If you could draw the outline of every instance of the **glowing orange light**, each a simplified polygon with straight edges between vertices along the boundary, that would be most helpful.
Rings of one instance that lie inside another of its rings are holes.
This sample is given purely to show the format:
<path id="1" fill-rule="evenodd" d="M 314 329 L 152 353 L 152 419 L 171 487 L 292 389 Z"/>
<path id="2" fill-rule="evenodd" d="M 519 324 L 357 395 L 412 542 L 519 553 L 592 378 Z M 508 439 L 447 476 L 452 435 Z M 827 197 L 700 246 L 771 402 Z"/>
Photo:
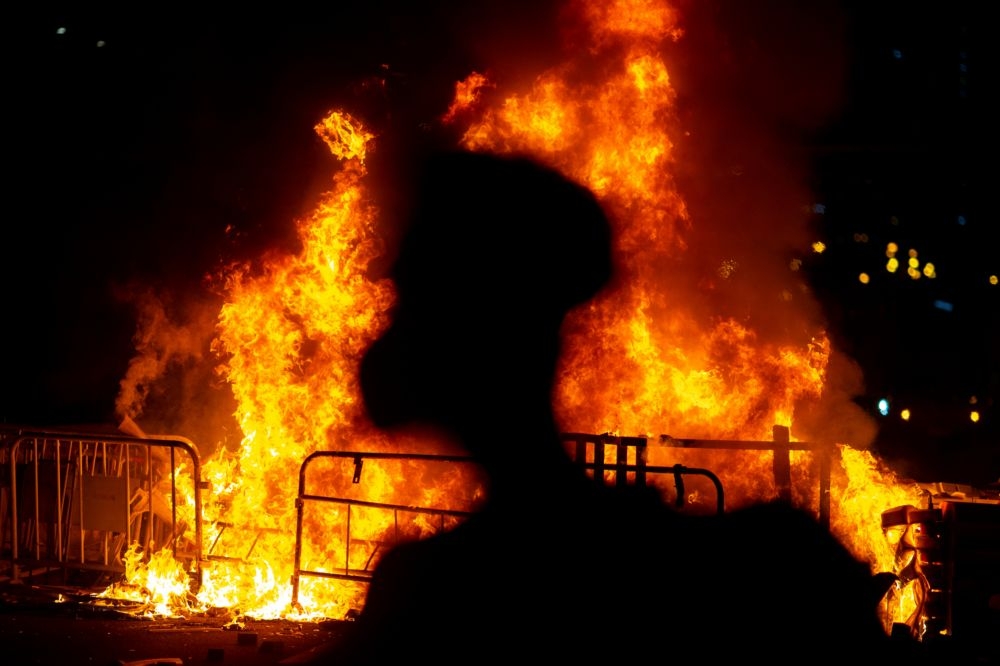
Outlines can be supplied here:
<path id="1" fill-rule="evenodd" d="M 539 73 L 524 89 L 483 96 L 484 89 L 497 87 L 483 74 L 473 73 L 455 87 L 455 99 L 439 120 L 458 125 L 461 146 L 470 150 L 529 154 L 593 189 L 616 226 L 616 253 L 628 279 L 569 316 L 554 402 L 559 425 L 564 431 L 644 435 L 680 433 L 719 439 L 770 439 L 774 425 L 793 426 L 796 406 L 823 394 L 832 343 L 824 330 L 810 328 L 799 339 L 770 338 L 739 316 L 704 317 L 700 310 L 707 298 L 664 270 L 664 260 L 685 252 L 694 222 L 676 181 L 675 141 L 686 135 L 674 109 L 676 94 L 664 54 L 683 34 L 675 9 L 655 0 L 569 4 L 582 15 L 585 45 L 560 65 Z M 357 367 L 364 350 L 387 325 L 395 295 L 389 282 L 368 278 L 368 264 L 384 255 L 375 224 L 378 212 L 366 186 L 365 156 L 377 138 L 354 117 L 334 110 L 314 126 L 318 136 L 342 163 L 313 212 L 296 225 L 302 250 L 289 256 L 268 256 L 258 264 L 227 267 L 214 349 L 221 360 L 220 375 L 232 387 L 240 439 L 234 450 L 222 449 L 204 462 L 206 542 L 254 543 L 253 557 L 211 562 L 196 600 L 177 587 L 179 571 L 169 555 L 128 561 L 128 581 L 149 596 L 160 614 L 210 608 L 236 608 L 253 617 L 342 617 L 363 598 L 363 590 L 338 581 L 322 581 L 302 591 L 300 610 L 289 608 L 297 483 L 301 462 L 314 451 L 340 447 L 389 451 L 401 445 L 367 424 L 359 397 Z M 925 493 L 898 480 L 870 454 L 839 442 L 831 481 L 836 502 L 831 529 L 875 571 L 892 570 L 894 553 L 881 531 L 880 513 L 888 507 L 921 503 Z M 774 469 L 771 452 L 715 455 L 669 449 L 670 464 L 696 462 L 721 474 L 730 507 L 773 497 L 774 489 L 761 483 Z M 333 516 L 310 517 L 302 549 L 310 567 L 329 568 L 348 549 Z M 437 499 L 469 490 L 469 484 L 421 484 L 418 477 L 376 475 L 366 479 L 370 501 L 400 493 Z M 372 539 L 354 545 L 363 562 L 374 556 L 390 516 L 351 516 Z M 708 265 L 709 291 L 721 281 L 741 287 L 742 264 L 716 256 Z M 816 474 L 816 460 L 805 453 L 792 459 L 796 477 L 809 480 Z M 819 503 L 805 490 L 797 501 Z M 597 54 L 607 62 L 592 68 Z M 778 296 L 791 303 L 790 290 Z"/>
<path id="2" fill-rule="evenodd" d="M 858 277 L 859 281 L 863 284 L 868 284 L 870 281 L 870 277 L 868 273 L 863 272 L 861 273 L 860 273 Z"/>

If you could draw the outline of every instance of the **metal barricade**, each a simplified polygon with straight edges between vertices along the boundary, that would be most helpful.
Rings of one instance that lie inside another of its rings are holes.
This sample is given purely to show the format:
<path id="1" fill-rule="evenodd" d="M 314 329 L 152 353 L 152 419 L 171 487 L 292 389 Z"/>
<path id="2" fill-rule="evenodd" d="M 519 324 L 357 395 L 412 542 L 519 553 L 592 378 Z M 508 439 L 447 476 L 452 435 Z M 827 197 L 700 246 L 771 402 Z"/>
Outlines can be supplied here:
<path id="1" fill-rule="evenodd" d="M 437 531 L 446 529 L 446 520 L 455 525 L 472 512 L 436 507 L 378 501 L 308 490 L 310 467 L 320 459 L 342 458 L 349 467 L 353 485 L 360 484 L 365 460 L 403 460 L 417 462 L 479 466 L 473 457 L 443 455 L 319 451 L 309 454 L 300 467 L 298 493 L 296 504 L 297 513 L 294 569 L 292 579 L 292 603 L 297 606 L 301 577 L 317 577 L 363 582 L 370 581 L 377 552 L 400 541 L 399 517 L 403 514 L 418 514 L 438 521 Z M 683 476 L 695 475 L 709 478 L 716 492 L 716 512 L 723 513 L 725 504 L 723 487 L 717 476 L 709 470 L 680 465 L 662 466 L 646 465 L 644 453 L 646 442 L 644 438 L 568 433 L 561 436 L 576 463 L 584 467 L 597 479 L 613 478 L 615 484 L 646 484 L 647 476 L 670 475 L 680 491 L 678 497 L 683 498 Z M 302 566 L 304 509 L 312 502 L 342 509 L 343 516 L 340 522 L 341 534 L 330 536 L 340 544 L 335 563 L 325 563 L 323 568 Z M 391 513 L 391 525 L 381 533 L 377 546 L 356 550 L 357 540 L 353 534 L 353 510 L 370 509 Z M 614 454 L 609 461 L 605 453 L 614 450 Z"/>
<path id="2" fill-rule="evenodd" d="M 619 486 L 633 485 L 644 486 L 657 476 L 668 475 L 672 477 L 676 491 L 675 505 L 679 509 L 684 508 L 686 501 L 684 479 L 686 475 L 702 476 L 708 479 L 714 487 L 716 513 L 721 514 L 725 512 L 725 495 L 722 483 L 716 474 L 707 469 L 676 464 L 672 465 L 650 465 L 647 461 L 647 439 L 642 437 L 624 437 L 607 434 L 563 433 L 561 438 L 567 450 L 576 463 L 586 469 L 592 478 Z"/>
<path id="3" fill-rule="evenodd" d="M 772 429 L 773 441 L 692 439 L 674 438 L 664 434 L 659 437 L 659 444 L 664 446 L 685 449 L 711 449 L 737 451 L 772 451 L 772 472 L 778 499 L 785 501 L 792 501 L 792 480 L 790 455 L 792 451 L 808 452 L 814 456 L 818 466 L 818 497 L 817 518 L 822 525 L 829 528 L 831 517 L 831 476 L 832 456 L 835 448 L 833 444 L 791 441 L 789 429 L 784 426 L 775 425 Z"/>
<path id="4" fill-rule="evenodd" d="M 86 570 L 124 574 L 126 551 L 140 547 L 143 558 L 168 547 L 178 561 L 190 562 L 189 570 L 196 584 L 201 583 L 201 474 L 199 457 L 193 442 L 180 436 L 134 436 L 52 431 L 7 430 L 0 437 L 0 573 L 12 583 L 56 573 L 67 579 L 70 573 Z"/>
<path id="5" fill-rule="evenodd" d="M 343 459 L 349 468 L 351 477 L 350 484 L 360 485 L 365 461 L 401 461 L 424 464 L 460 465 L 478 468 L 478 464 L 471 457 L 422 454 L 335 451 L 318 451 L 307 456 L 300 468 L 296 510 L 297 514 L 294 565 L 292 580 L 292 604 L 297 606 L 301 580 L 303 576 L 366 582 L 370 580 L 378 552 L 408 538 L 401 528 L 401 517 L 419 518 L 432 523 L 434 531 L 442 531 L 466 518 L 472 511 L 402 503 L 374 501 L 361 498 L 308 492 L 309 469 L 322 459 Z M 337 555 L 339 561 L 322 569 L 314 567 L 306 568 L 302 566 L 304 537 L 303 532 L 305 507 L 311 503 L 320 503 L 344 510 L 342 532 L 337 539 L 342 547 Z M 391 516 L 390 525 L 377 536 L 377 543 L 372 543 L 370 539 L 358 538 L 354 533 L 353 516 L 357 510 L 372 510 L 385 512 Z M 359 540 L 364 541 L 365 549 L 356 549 Z"/>

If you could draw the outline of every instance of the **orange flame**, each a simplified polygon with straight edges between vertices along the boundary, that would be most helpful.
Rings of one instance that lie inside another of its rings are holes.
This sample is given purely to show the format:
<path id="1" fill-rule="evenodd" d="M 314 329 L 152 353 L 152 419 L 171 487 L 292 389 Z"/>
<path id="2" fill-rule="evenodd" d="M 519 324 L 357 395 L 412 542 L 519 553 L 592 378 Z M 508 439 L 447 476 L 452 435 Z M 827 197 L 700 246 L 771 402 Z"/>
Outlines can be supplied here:
<path id="1" fill-rule="evenodd" d="M 454 102 L 441 119 L 449 124 L 472 118 L 459 143 L 469 150 L 529 154 L 594 189 L 613 220 L 622 280 L 569 318 L 555 404 L 560 424 L 567 431 L 655 436 L 666 433 L 702 438 L 767 440 L 774 425 L 792 426 L 798 403 L 822 395 L 832 346 L 822 330 L 795 344 L 766 341 L 749 324 L 726 317 L 700 317 L 683 301 L 684 286 L 669 273 L 670 261 L 684 254 L 692 219 L 675 180 L 675 142 L 681 131 L 674 109 L 676 95 L 663 52 L 683 36 L 676 10 L 659 0 L 621 0 L 608 3 L 572 2 L 588 30 L 590 47 L 558 68 L 538 74 L 530 88 L 487 107 L 482 90 L 499 85 L 479 72 L 458 83 Z M 205 503 L 206 539 L 212 558 L 194 606 L 236 608 L 256 616 L 340 617 L 362 601 L 363 588 L 325 579 L 302 590 L 297 611 L 290 604 L 297 480 L 303 460 L 321 450 L 391 450 L 400 445 L 370 428 L 360 411 L 357 368 L 363 350 L 385 327 L 393 295 L 390 284 L 366 278 L 367 265 L 383 251 L 374 227 L 377 209 L 366 193 L 364 160 L 374 136 L 355 119 L 337 110 L 317 124 L 316 132 L 343 164 L 310 218 L 299 222 L 300 253 L 271 259 L 261 266 L 235 266 L 227 274 L 215 350 L 223 359 L 222 373 L 233 389 L 243 438 L 236 452 L 221 451 L 203 466 L 211 500 Z M 833 480 L 833 530 L 877 571 L 892 566 L 878 520 L 881 510 L 919 500 L 919 493 L 877 469 L 872 457 L 842 444 Z M 717 455 L 668 449 L 652 454 L 682 463 L 698 458 L 721 472 L 731 506 L 775 497 L 769 451 Z M 453 476 L 427 481 L 398 468 L 367 484 L 371 499 L 398 495 L 402 485 L 435 501 L 450 495 L 478 495 Z M 332 511 L 308 519 L 303 549 L 309 568 L 325 570 L 347 550 L 335 526 L 344 516 Z M 143 589 L 154 587 L 154 569 L 170 590 L 172 563 L 156 560 L 129 569 L 129 582 Z M 792 457 L 796 486 L 814 487 L 815 461 L 806 453 Z M 373 511 L 360 531 L 376 536 L 387 527 Z M 814 507 L 819 499 L 814 491 L 799 491 L 795 500 Z M 727 260 L 718 277 L 726 280 L 739 266 Z M 358 556 L 374 557 L 370 547 Z"/>

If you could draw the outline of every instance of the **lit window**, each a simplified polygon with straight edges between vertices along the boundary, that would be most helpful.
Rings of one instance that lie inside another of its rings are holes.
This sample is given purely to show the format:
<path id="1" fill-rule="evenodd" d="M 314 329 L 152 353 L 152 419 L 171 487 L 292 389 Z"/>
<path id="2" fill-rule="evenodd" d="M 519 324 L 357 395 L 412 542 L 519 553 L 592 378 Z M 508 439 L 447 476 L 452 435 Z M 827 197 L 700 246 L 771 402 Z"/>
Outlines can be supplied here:
<path id="1" fill-rule="evenodd" d="M 911 413 L 909 409 L 903 409 L 900 413 L 900 418 L 905 421 L 907 421 L 910 419 Z"/>
<path id="2" fill-rule="evenodd" d="M 867 284 L 870 282 L 870 278 L 868 274 L 863 272 L 861 273 L 860 273 L 858 277 L 859 281 L 863 284 Z"/>

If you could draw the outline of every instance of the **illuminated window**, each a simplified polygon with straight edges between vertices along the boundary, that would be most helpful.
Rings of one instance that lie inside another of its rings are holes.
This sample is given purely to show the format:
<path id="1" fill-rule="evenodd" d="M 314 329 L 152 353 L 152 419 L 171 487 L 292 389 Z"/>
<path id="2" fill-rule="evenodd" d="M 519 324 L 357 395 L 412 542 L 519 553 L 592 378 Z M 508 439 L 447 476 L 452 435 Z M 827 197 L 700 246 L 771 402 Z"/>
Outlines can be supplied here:
<path id="1" fill-rule="evenodd" d="M 824 252 L 826 248 L 825 243 L 817 241 L 812 244 L 812 248 L 815 253 L 819 254 Z"/>
<path id="2" fill-rule="evenodd" d="M 892 272 L 896 272 L 899 265 L 899 261 L 894 257 L 889 259 L 886 265 L 887 271 Z"/>
<path id="3" fill-rule="evenodd" d="M 900 413 L 900 418 L 905 421 L 907 421 L 910 419 L 911 413 L 909 409 L 903 409 Z"/>
<path id="4" fill-rule="evenodd" d="M 858 277 L 859 281 L 863 284 L 867 284 L 870 282 L 870 278 L 868 274 L 864 272 L 861 272 Z"/>
<path id="5" fill-rule="evenodd" d="M 994 286 L 998 284 L 998 276 L 994 274 L 989 276 L 989 283 Z"/>
<path id="6" fill-rule="evenodd" d="M 889 407 L 889 401 L 884 398 L 879 400 L 878 405 L 878 409 L 880 414 L 884 416 L 888 415 L 890 410 Z"/>
<path id="7" fill-rule="evenodd" d="M 970 411 L 970 420 L 973 422 L 978 422 L 980 418 L 979 412 L 975 410 Z"/>
<path id="8" fill-rule="evenodd" d="M 931 278 L 936 278 L 936 273 L 935 268 L 933 263 L 929 262 L 923 267 L 923 273 L 926 277 Z"/>
<path id="9" fill-rule="evenodd" d="M 898 245 L 893 242 L 889 242 L 887 246 L 886 252 L 886 256 L 891 258 L 895 256 L 898 251 Z"/>

